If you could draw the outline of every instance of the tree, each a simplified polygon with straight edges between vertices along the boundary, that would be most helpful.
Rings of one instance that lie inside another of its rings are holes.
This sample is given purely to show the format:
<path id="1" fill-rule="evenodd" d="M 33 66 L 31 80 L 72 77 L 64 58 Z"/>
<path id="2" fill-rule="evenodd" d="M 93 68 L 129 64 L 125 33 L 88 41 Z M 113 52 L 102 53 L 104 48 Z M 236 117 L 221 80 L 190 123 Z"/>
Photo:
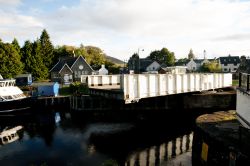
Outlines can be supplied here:
<path id="1" fill-rule="evenodd" d="M 48 69 L 43 61 L 42 53 L 41 48 L 42 50 L 42 45 L 39 40 L 38 40 L 33 43 L 32 52 L 33 67 L 32 68 L 32 75 L 38 80 L 42 80 L 47 78 L 49 74 L 48 71 Z"/>
<path id="2" fill-rule="evenodd" d="M 160 63 L 164 63 L 165 62 L 165 58 L 163 54 L 162 55 L 160 50 L 154 50 L 156 51 L 152 51 L 149 56 L 148 58 L 150 58 L 152 60 L 156 61 Z"/>
<path id="3" fill-rule="evenodd" d="M 169 66 L 170 66 L 174 65 L 175 61 L 175 59 L 174 52 L 170 52 L 167 48 L 163 48 L 160 50 L 156 50 L 150 53 L 151 54 L 147 57 L 149 58 L 156 61 L 161 64 L 165 64 Z"/>
<path id="4" fill-rule="evenodd" d="M 1 75 L 5 78 L 11 78 L 21 73 L 23 69 L 23 65 L 21 61 L 21 58 L 20 53 L 19 55 L 16 49 L 15 49 L 13 45 L 8 43 L 4 43 L 0 41 L 0 63 Z"/>
<path id="5" fill-rule="evenodd" d="M 22 49 L 21 48 L 22 54 L 22 58 L 25 63 L 25 71 L 31 73 L 36 80 L 39 80 L 46 79 L 48 75 L 48 69 L 43 62 L 41 52 L 41 44 L 39 40 L 38 40 L 33 43 L 29 42 L 31 41 L 26 41 Z"/>
<path id="6" fill-rule="evenodd" d="M 104 65 L 105 59 L 104 54 L 100 48 L 91 46 L 87 46 L 85 47 L 87 54 L 87 58 L 85 57 L 86 59 L 90 59 L 90 61 L 89 62 L 93 69 L 96 70 L 100 68 L 103 63 Z"/>
<path id="7" fill-rule="evenodd" d="M 163 48 L 161 51 L 161 55 L 162 54 L 166 56 L 166 58 L 165 62 L 167 66 L 173 66 L 175 62 L 175 57 L 174 52 L 170 52 L 167 48 Z"/>
<path id="8" fill-rule="evenodd" d="M 139 60 L 139 55 L 136 53 L 134 53 L 130 58 L 128 62 L 128 69 L 130 70 L 134 70 L 134 73 L 137 74 L 140 72 L 139 65 L 140 67 Z"/>
<path id="9" fill-rule="evenodd" d="M 203 65 L 202 65 L 200 70 L 203 72 L 221 72 L 222 68 L 221 70 L 221 65 L 217 62 L 219 61 L 214 60 L 212 61 L 211 61 L 208 63 L 203 63 Z"/>
<path id="10" fill-rule="evenodd" d="M 195 56 L 192 49 L 190 49 L 188 56 L 188 58 L 189 60 L 194 59 L 195 59 Z"/>
<path id="11" fill-rule="evenodd" d="M 39 40 L 40 40 L 41 46 L 41 48 L 40 48 L 42 60 L 47 68 L 51 68 L 53 64 L 52 65 L 54 55 L 53 50 L 54 52 L 54 48 L 50 40 L 50 39 L 49 35 L 45 29 L 42 32 L 42 33 Z"/>
<path id="12" fill-rule="evenodd" d="M 21 54 L 21 49 L 19 44 L 16 38 L 14 38 L 14 39 L 11 44 L 12 44 L 12 45 L 16 50 L 19 55 Z"/>
<path id="13" fill-rule="evenodd" d="M 32 43 L 28 40 L 26 41 L 25 41 L 24 45 L 21 49 L 21 60 L 24 64 L 24 71 L 26 72 L 30 72 L 32 68 Z"/>

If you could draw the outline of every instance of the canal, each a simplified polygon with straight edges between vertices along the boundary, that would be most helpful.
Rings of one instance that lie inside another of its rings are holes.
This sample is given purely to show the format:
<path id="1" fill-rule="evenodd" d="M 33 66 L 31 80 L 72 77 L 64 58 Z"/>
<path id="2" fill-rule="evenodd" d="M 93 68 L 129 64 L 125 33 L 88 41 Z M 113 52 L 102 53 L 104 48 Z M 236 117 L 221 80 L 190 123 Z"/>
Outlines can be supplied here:
<path id="1" fill-rule="evenodd" d="M 105 117 L 102 113 L 89 116 L 90 115 L 82 112 L 74 112 L 50 110 L 39 112 L 32 110 L 33 114 L 29 112 L 21 115 L 16 115 L 0 116 L 0 129 L 2 135 L 7 135 L 1 140 L 0 147 L 0 164 L 6 166 L 30 166 L 63 165 L 68 166 L 75 165 L 98 166 L 113 164 L 132 166 L 153 166 L 192 165 L 191 160 L 191 155 L 194 125 L 196 116 L 185 110 L 175 110 L 175 113 L 166 111 L 149 112 L 136 114 L 136 118 L 127 118 L 123 119 L 109 118 Z"/>

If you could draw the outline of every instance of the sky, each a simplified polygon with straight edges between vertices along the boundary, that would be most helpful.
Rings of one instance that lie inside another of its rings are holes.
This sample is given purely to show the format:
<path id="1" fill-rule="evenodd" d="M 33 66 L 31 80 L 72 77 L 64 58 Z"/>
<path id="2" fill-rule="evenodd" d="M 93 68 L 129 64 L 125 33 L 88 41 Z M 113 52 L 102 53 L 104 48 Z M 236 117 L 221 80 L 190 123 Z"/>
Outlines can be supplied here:
<path id="1" fill-rule="evenodd" d="M 233 56 L 250 55 L 250 0 L 0 0 L 0 38 L 5 42 L 10 42 L 16 37 L 22 47 L 25 40 L 35 41 L 39 37 L 43 29 L 47 30 L 54 45 L 66 45 L 79 46 L 80 44 L 100 47 L 107 55 L 117 58 L 126 62 L 133 53 L 138 53 L 143 58 L 149 55 L 152 51 L 161 49 L 164 47 L 175 53 L 176 58 L 186 58 L 191 48 L 197 58 L 204 58 L 203 52 L 206 50 L 206 57 L 209 58 L 232 55 Z"/>

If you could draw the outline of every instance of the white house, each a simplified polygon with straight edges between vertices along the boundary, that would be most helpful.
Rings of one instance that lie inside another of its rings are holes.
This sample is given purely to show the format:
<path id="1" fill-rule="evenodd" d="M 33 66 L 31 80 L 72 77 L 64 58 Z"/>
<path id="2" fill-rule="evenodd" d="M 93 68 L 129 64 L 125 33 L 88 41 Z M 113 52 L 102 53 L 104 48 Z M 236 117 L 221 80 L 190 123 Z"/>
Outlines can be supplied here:
<path id="1" fill-rule="evenodd" d="M 160 64 L 158 62 L 154 61 L 150 64 L 150 65 L 146 67 L 146 70 L 147 72 L 152 71 L 156 71 L 160 68 Z"/>
<path id="2" fill-rule="evenodd" d="M 186 65 L 188 71 L 195 71 L 199 70 L 201 66 L 205 63 L 210 63 L 210 61 L 209 60 L 205 58 L 206 59 L 192 59 L 187 62 Z"/>
<path id="3" fill-rule="evenodd" d="M 108 71 L 105 67 L 105 65 L 101 65 L 101 67 L 98 72 L 99 72 L 99 75 L 107 75 L 108 73 Z"/>
<path id="4" fill-rule="evenodd" d="M 190 71 L 196 71 L 198 68 L 198 64 L 193 60 L 195 59 L 191 59 L 186 65 L 187 69 Z"/>
<path id="5" fill-rule="evenodd" d="M 240 60 L 239 56 L 232 56 L 230 55 L 226 57 L 219 57 L 218 59 L 220 64 L 222 68 L 222 71 L 225 72 L 236 72 L 240 64 Z"/>

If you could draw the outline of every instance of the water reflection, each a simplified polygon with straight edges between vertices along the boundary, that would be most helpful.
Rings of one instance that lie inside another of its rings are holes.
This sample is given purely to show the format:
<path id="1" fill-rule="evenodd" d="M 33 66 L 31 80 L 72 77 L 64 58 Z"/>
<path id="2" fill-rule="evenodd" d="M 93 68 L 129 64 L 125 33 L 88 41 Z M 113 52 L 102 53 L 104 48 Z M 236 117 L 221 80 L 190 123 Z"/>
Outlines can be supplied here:
<path id="1" fill-rule="evenodd" d="M 5 145 L 13 142 L 18 140 L 19 138 L 19 134 L 17 133 L 21 131 L 20 130 L 24 127 L 22 126 L 18 126 L 14 127 L 6 127 L 1 131 L 0 132 L 0 146 L 3 145 Z"/>
<path id="2" fill-rule="evenodd" d="M 191 133 L 177 138 L 173 140 L 169 141 L 158 146 L 153 146 L 144 150 L 140 151 L 138 151 L 129 156 L 126 162 L 125 163 L 126 166 L 155 166 L 162 165 L 163 163 L 180 155 L 187 152 L 190 152 L 192 147 L 193 133 L 192 131 Z"/>
<path id="3" fill-rule="evenodd" d="M 0 152 L 0 161 L 1 165 L 40 165 L 44 163 L 47 165 L 83 165 L 100 166 L 105 161 L 111 159 L 117 161 L 119 165 L 136 166 L 162 165 L 163 163 L 172 159 L 191 150 L 193 133 L 192 133 L 189 124 L 186 130 L 181 124 L 180 128 L 168 125 L 154 126 L 150 128 L 151 123 L 147 126 L 132 122 L 121 123 L 99 122 L 94 121 L 88 122 L 84 119 L 84 115 L 77 114 L 77 115 L 67 112 L 58 112 L 52 111 L 47 113 L 24 115 L 26 116 L 18 116 L 0 117 L 0 130 L 8 127 L 23 126 L 17 133 L 18 138 L 10 144 L 1 147 Z"/>

